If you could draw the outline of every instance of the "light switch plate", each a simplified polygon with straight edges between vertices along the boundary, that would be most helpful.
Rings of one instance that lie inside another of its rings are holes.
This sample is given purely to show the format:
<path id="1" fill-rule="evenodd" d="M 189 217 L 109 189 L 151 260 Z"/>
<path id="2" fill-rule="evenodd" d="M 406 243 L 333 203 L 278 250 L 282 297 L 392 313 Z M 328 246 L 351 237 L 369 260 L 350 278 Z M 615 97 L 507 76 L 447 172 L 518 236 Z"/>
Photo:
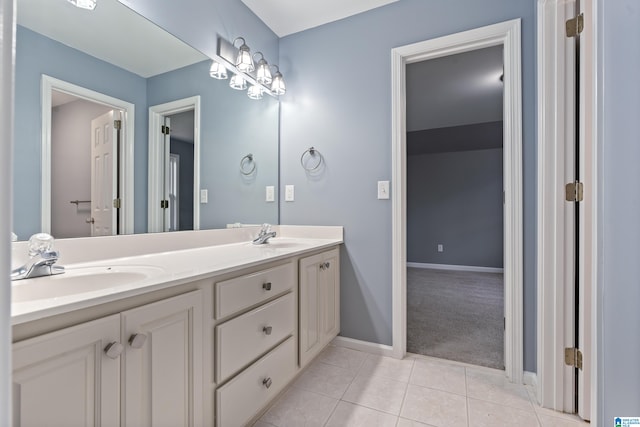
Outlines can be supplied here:
<path id="1" fill-rule="evenodd" d="M 200 203 L 204 204 L 208 203 L 208 190 L 206 189 L 201 189 L 200 192 Z"/>
<path id="2" fill-rule="evenodd" d="M 390 198 L 389 193 L 389 181 L 378 181 L 377 185 L 378 191 L 377 198 L 380 199 L 388 199 Z"/>
<path id="3" fill-rule="evenodd" d="M 294 185 L 286 185 L 285 188 L 285 201 L 293 201 L 295 200 L 294 191 Z"/>
<path id="4" fill-rule="evenodd" d="M 274 202 L 275 200 L 275 190 L 274 186 L 266 186 L 266 202 Z"/>

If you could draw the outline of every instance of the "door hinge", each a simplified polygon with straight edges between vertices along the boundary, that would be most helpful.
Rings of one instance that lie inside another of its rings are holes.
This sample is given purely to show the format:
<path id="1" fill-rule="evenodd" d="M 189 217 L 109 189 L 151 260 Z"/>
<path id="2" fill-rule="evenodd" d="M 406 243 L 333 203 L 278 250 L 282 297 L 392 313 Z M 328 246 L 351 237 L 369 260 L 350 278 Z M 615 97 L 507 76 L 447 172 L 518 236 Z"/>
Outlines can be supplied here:
<path id="1" fill-rule="evenodd" d="M 583 369 L 583 357 L 582 353 L 579 349 L 575 348 L 565 348 L 565 363 L 566 365 L 575 367 L 581 370 Z"/>
<path id="2" fill-rule="evenodd" d="M 120 209 L 121 207 L 121 199 L 117 198 L 115 199 L 113 199 L 113 207 L 117 209 Z"/>
<path id="3" fill-rule="evenodd" d="M 120 120 L 114 120 L 114 129 L 119 130 L 122 128 L 122 121 Z"/>
<path id="4" fill-rule="evenodd" d="M 583 31 L 584 27 L 584 14 L 582 13 L 574 18 L 570 19 L 566 21 L 566 37 L 576 37 Z"/>
<path id="5" fill-rule="evenodd" d="M 582 182 L 577 181 L 566 184 L 565 189 L 565 197 L 566 201 L 573 202 L 582 202 L 584 195 L 584 186 Z"/>
<path id="6" fill-rule="evenodd" d="M 160 205 L 161 209 L 165 209 L 169 208 L 169 201 L 167 200 L 161 200 Z"/>
<path id="7" fill-rule="evenodd" d="M 169 135 L 170 133 L 170 127 L 168 126 L 162 125 L 161 128 L 161 133 L 165 135 Z"/>

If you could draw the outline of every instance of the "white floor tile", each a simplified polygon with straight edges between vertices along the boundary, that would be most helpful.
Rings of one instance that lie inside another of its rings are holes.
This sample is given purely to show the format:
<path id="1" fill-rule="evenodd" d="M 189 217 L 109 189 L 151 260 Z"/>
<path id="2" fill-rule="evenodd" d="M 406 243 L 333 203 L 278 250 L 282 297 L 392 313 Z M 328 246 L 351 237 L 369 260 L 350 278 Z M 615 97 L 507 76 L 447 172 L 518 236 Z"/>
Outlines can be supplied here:
<path id="1" fill-rule="evenodd" d="M 353 379 L 355 378 L 355 373 L 351 370 L 332 365 L 321 363 L 314 361 L 293 384 L 293 386 L 305 390 L 322 394 L 336 399 L 340 399 Z"/>
<path id="2" fill-rule="evenodd" d="M 404 402 L 400 413 L 401 417 L 406 418 L 437 427 L 467 427 L 467 407 L 466 398 L 463 396 L 443 391 L 418 386 L 409 384 Z"/>
<path id="3" fill-rule="evenodd" d="M 528 410 L 533 408 L 527 392 L 525 386 L 517 384 L 510 383 L 503 374 L 495 374 L 480 370 L 470 368 L 466 368 L 467 394 L 468 397 L 509 406 L 516 408 Z"/>
<path id="4" fill-rule="evenodd" d="M 343 396 L 342 400 L 361 405 L 395 415 L 399 414 L 403 399 L 406 391 L 407 383 L 397 381 L 381 376 L 370 376 L 361 372 L 353 381 Z"/>
<path id="5" fill-rule="evenodd" d="M 259 420 L 255 423 L 254 423 L 252 427 L 275 427 L 274 425 L 270 424 L 260 420 Z"/>
<path id="6" fill-rule="evenodd" d="M 450 392 L 462 395 L 466 395 L 466 383 L 465 368 L 460 366 L 455 366 L 444 363 L 425 360 L 416 359 L 410 379 L 410 383 L 421 386 Z"/>
<path id="7" fill-rule="evenodd" d="M 411 358 L 406 358 L 402 360 L 378 355 L 369 355 L 365 361 L 360 371 L 363 374 L 381 376 L 396 380 L 397 381 L 408 382 L 415 359 Z"/>
<path id="8" fill-rule="evenodd" d="M 468 398 L 469 410 L 469 427 L 486 427 L 507 426 L 530 427 L 539 427 L 538 419 L 535 412 L 532 407 L 528 410 L 519 409 L 494 403 Z"/>
<path id="9" fill-rule="evenodd" d="M 356 372 L 360 369 L 368 355 L 367 353 L 342 347 L 328 346 L 318 357 L 318 361 L 326 364 L 330 364 L 336 366 Z"/>
<path id="10" fill-rule="evenodd" d="M 397 423 L 397 427 L 434 427 L 423 423 L 416 421 L 403 418 L 400 418 Z"/>
<path id="11" fill-rule="evenodd" d="M 560 414 L 565 416 L 557 417 L 548 415 L 544 415 L 538 412 L 538 417 L 541 423 L 542 427 L 585 427 L 591 425 L 586 422 L 581 420 L 577 417 L 573 415 L 565 414 Z"/>
<path id="12" fill-rule="evenodd" d="M 397 422 L 397 417 L 393 415 L 357 405 L 341 401 L 336 408 L 331 417 L 326 425 L 328 427 L 395 427 Z"/>
<path id="13" fill-rule="evenodd" d="M 276 427 L 295 427 L 304 426 L 309 427 L 316 426 L 320 427 L 324 425 L 338 403 L 338 399 L 333 399 L 322 395 L 293 388 L 287 391 L 261 418 L 260 421 Z"/>

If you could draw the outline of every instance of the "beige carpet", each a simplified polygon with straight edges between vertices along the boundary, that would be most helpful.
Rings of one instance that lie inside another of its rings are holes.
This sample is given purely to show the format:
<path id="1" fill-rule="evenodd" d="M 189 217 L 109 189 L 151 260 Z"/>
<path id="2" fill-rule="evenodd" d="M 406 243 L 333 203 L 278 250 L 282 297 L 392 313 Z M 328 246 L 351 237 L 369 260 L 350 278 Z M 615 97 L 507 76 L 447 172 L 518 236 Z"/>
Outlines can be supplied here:
<path id="1" fill-rule="evenodd" d="M 503 316 L 504 310 L 503 273 L 485 273 L 411 268 L 407 268 L 407 351 L 413 353 L 500 369 L 504 369 L 504 333 Z"/>

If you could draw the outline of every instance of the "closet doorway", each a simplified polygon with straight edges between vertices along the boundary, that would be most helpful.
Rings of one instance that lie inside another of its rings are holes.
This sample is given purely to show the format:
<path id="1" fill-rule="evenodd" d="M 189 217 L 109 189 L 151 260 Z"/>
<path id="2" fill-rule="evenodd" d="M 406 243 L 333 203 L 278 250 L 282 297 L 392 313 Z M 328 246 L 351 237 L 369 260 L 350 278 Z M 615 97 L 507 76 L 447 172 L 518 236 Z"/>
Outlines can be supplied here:
<path id="1" fill-rule="evenodd" d="M 407 288 L 408 222 L 408 154 L 407 134 L 408 116 L 407 67 L 412 64 L 488 48 L 502 48 L 503 58 L 502 83 L 503 87 L 502 106 L 502 123 L 503 145 L 502 152 L 503 188 L 502 199 L 503 226 L 504 310 L 503 314 L 504 340 L 504 366 L 507 379 L 520 384 L 523 378 L 523 354 L 522 219 L 522 129 L 520 35 L 520 19 L 505 22 L 393 49 L 392 54 L 392 79 L 393 183 L 392 199 L 393 245 L 392 271 L 393 277 L 393 354 L 397 357 L 403 357 L 407 351 Z M 456 249 L 443 242 L 436 241 L 435 250 L 443 258 L 448 249 Z M 442 252 L 438 252 L 438 244 L 442 244 Z M 486 79 L 501 78 L 499 74 Z M 459 222 L 459 228 L 469 224 Z M 468 164 L 477 166 L 477 160 Z M 442 259 L 442 263 L 453 262 Z"/>
<path id="2" fill-rule="evenodd" d="M 407 152 L 406 165 L 407 187 L 407 352 L 504 370 L 503 203 L 503 46 L 499 45 L 408 64 L 406 68 L 406 100 Z"/>

